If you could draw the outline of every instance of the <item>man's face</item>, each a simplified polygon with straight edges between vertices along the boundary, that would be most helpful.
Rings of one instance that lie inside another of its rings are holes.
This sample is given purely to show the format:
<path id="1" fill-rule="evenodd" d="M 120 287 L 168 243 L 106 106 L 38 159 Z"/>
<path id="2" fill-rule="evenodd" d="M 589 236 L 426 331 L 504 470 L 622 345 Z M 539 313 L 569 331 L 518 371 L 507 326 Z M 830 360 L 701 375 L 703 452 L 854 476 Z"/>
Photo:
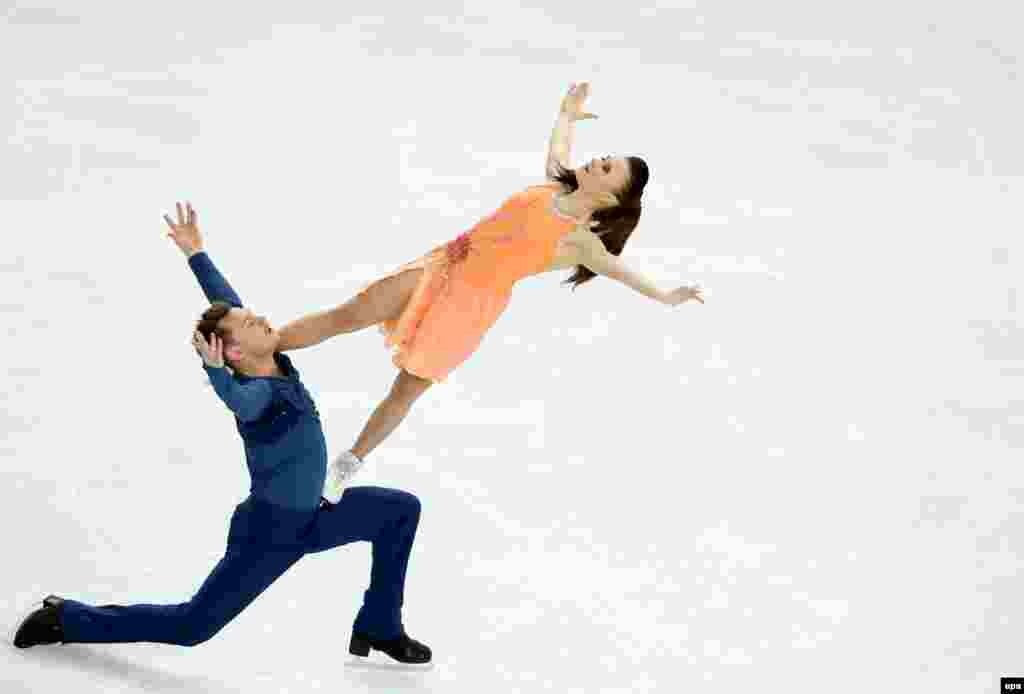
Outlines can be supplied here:
<path id="1" fill-rule="evenodd" d="M 225 344 L 234 343 L 226 347 L 227 356 L 233 360 L 237 360 L 242 354 L 253 357 L 259 357 L 271 354 L 276 350 L 280 337 L 277 331 L 273 330 L 265 317 L 256 315 L 249 309 L 233 307 L 221 320 L 218 325 L 226 331 L 228 339 Z M 238 350 L 237 356 L 233 356 L 232 350 Z"/>

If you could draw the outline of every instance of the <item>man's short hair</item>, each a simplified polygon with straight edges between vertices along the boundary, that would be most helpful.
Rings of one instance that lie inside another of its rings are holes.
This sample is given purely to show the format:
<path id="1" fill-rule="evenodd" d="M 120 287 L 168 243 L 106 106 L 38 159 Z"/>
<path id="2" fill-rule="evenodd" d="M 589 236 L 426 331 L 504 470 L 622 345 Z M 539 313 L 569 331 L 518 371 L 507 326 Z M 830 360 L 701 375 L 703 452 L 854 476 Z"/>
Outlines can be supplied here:
<path id="1" fill-rule="evenodd" d="M 209 343 L 212 334 L 215 334 L 222 339 L 226 346 L 230 339 L 230 333 L 227 327 L 221 324 L 222 319 L 228 314 L 233 307 L 229 303 L 217 300 L 211 303 L 210 307 L 205 310 L 196 325 L 196 330 L 202 334 L 205 340 Z M 233 367 L 225 353 L 224 360 L 226 365 Z"/>

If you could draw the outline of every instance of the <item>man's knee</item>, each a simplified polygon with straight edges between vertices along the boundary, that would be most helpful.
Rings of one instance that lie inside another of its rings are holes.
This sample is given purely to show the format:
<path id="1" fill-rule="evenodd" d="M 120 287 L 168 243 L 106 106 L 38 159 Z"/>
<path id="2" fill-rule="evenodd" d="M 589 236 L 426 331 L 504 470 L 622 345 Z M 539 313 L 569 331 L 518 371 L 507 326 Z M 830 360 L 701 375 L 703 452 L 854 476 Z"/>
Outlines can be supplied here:
<path id="1" fill-rule="evenodd" d="M 395 489 L 390 489 L 391 501 L 397 505 L 400 517 L 418 521 L 420 515 L 422 506 L 419 498 L 415 495 L 407 491 Z"/>
<path id="2" fill-rule="evenodd" d="M 357 486 L 346 489 L 342 504 L 346 498 L 350 504 L 357 504 L 364 517 L 374 519 L 373 524 L 380 531 L 387 532 L 410 521 L 414 523 L 418 522 L 422 507 L 420 499 L 412 493 L 394 488 L 375 486 Z"/>
<path id="3" fill-rule="evenodd" d="M 196 632 L 183 635 L 179 643 L 179 645 L 186 647 L 194 647 L 202 644 L 209 640 L 216 633 L 207 633 Z"/>
<path id="4" fill-rule="evenodd" d="M 420 499 L 410 492 L 401 492 L 404 495 L 403 500 L 407 513 L 410 517 L 418 519 L 420 515 L 422 506 Z"/>
<path id="5" fill-rule="evenodd" d="M 193 623 L 185 627 L 181 632 L 179 641 L 180 645 L 188 647 L 195 647 L 208 641 L 214 637 L 223 628 L 224 624 L 197 624 Z"/>
<path id="6" fill-rule="evenodd" d="M 178 629 L 178 636 L 177 641 L 180 646 L 195 647 L 210 640 L 223 629 L 229 620 L 219 618 L 204 611 L 196 610 L 190 605 L 186 603 L 182 612 L 181 622 Z"/>

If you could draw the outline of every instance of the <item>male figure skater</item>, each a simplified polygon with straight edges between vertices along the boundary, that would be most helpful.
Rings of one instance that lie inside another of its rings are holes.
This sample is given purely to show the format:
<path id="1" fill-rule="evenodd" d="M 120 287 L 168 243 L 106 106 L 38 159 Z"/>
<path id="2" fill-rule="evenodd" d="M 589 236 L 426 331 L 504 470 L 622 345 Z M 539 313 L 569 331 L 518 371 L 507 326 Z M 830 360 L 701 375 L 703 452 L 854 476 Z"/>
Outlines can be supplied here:
<path id="1" fill-rule="evenodd" d="M 359 541 L 372 542 L 371 579 L 353 628 L 349 653 L 366 657 L 372 647 L 403 663 L 425 664 L 431 661 L 431 649 L 406 635 L 401 619 L 406 570 L 419 519 L 420 501 L 412 494 L 398 490 L 367 486 L 348 488 L 337 504 L 328 504 L 321 497 L 327 465 L 326 444 L 317 408 L 288 357 L 276 351 L 277 334 L 262 317 L 243 307 L 240 299 L 204 251 L 195 211 L 187 204 L 187 218 L 178 203 L 176 224 L 165 214 L 171 237 L 183 252 L 211 304 L 198 324 L 192 340 L 216 393 L 235 415 L 252 481 L 249 497 L 237 506 L 232 516 L 225 554 L 189 602 L 179 604 L 91 605 L 51 595 L 20 624 L 13 643 L 21 649 L 39 644 L 153 642 L 193 647 L 210 639 L 304 555 Z"/>

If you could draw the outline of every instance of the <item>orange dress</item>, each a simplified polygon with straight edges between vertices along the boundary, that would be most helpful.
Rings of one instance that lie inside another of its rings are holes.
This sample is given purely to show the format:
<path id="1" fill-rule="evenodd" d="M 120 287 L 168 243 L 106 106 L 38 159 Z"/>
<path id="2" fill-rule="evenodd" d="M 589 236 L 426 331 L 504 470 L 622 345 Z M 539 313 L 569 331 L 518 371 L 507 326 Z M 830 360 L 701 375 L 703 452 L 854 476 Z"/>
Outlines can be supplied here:
<path id="1" fill-rule="evenodd" d="M 554 195 L 562 189 L 559 183 L 551 183 L 531 187 L 508 198 L 499 209 L 453 240 L 394 270 L 384 278 L 415 268 L 423 268 L 419 282 L 399 317 L 379 324 L 395 366 L 434 383 L 441 382 L 476 350 L 485 335 L 507 306 L 514 284 L 521 279 L 542 272 L 554 258 L 559 240 L 576 226 L 577 222 L 558 213 L 554 207 Z"/>

